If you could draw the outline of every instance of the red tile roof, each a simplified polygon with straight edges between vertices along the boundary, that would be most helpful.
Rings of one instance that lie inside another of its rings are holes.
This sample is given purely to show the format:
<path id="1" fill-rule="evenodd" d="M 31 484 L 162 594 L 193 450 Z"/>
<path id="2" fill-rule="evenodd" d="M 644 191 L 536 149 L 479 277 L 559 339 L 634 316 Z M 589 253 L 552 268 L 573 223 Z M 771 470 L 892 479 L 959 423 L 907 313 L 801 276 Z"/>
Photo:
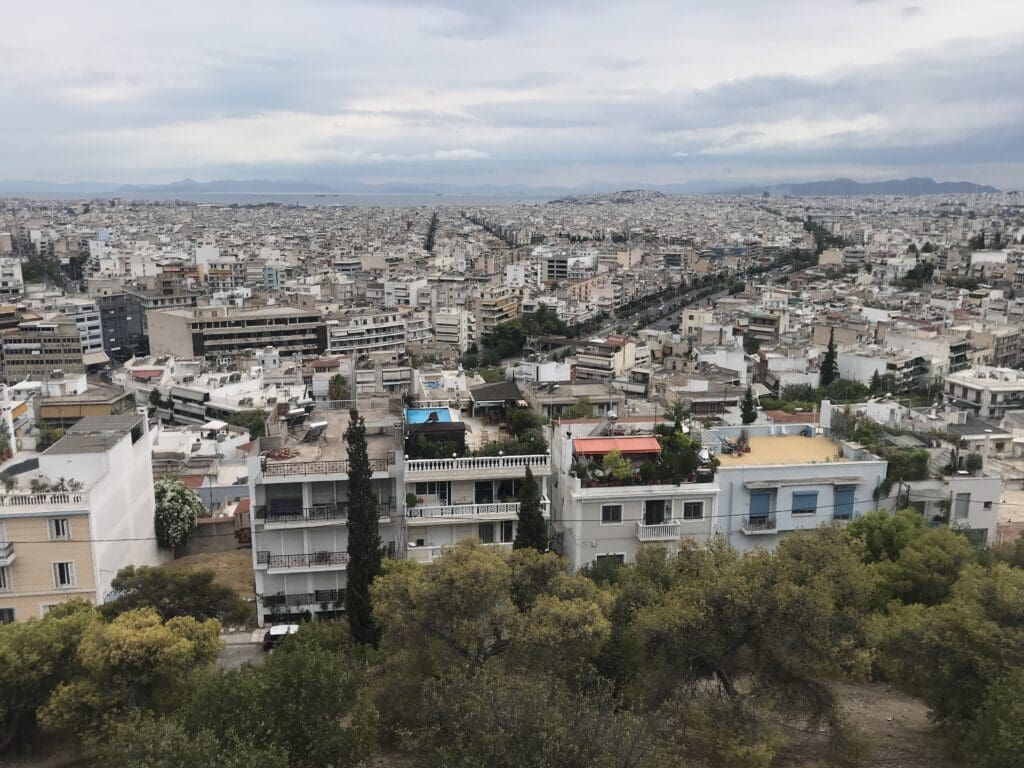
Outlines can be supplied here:
<path id="1" fill-rule="evenodd" d="M 573 440 L 574 452 L 578 455 L 604 455 L 614 450 L 624 454 L 660 453 L 660 445 L 655 437 L 633 436 L 631 437 L 592 438 L 578 438 Z"/>

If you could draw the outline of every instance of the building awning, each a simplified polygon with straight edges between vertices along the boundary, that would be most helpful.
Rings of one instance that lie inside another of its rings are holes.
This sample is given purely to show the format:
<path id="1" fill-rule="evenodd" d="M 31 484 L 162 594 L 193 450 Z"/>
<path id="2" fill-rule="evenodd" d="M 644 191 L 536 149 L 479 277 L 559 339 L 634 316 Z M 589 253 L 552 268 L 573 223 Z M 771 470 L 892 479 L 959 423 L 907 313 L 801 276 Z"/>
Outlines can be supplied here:
<path id="1" fill-rule="evenodd" d="M 575 455 L 605 455 L 614 450 L 618 451 L 622 454 L 657 454 L 661 452 L 661 448 L 656 438 L 645 436 L 637 436 L 635 437 L 586 438 L 578 438 L 573 440 L 573 447 Z"/>
<path id="2" fill-rule="evenodd" d="M 83 364 L 87 366 L 105 365 L 111 361 L 105 352 L 90 352 L 83 354 Z"/>
<path id="3" fill-rule="evenodd" d="M 161 376 L 163 372 L 162 369 L 135 369 L 131 371 L 132 378 L 142 381 L 148 381 Z"/>

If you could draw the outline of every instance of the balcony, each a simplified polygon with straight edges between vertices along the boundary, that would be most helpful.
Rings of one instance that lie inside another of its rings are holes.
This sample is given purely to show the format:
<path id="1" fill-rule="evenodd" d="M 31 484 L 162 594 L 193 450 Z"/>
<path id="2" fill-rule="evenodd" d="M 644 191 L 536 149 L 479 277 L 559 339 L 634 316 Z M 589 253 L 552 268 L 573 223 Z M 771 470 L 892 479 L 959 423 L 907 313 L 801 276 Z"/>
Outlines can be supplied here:
<path id="1" fill-rule="evenodd" d="M 267 551 L 257 551 L 257 566 L 265 566 L 269 572 L 295 570 L 308 570 L 325 569 L 336 570 L 347 565 L 349 558 L 348 552 L 321 552 L 274 555 Z"/>
<path id="2" fill-rule="evenodd" d="M 481 519 L 505 519 L 518 517 L 520 506 L 520 502 L 500 502 L 498 503 L 464 504 L 417 507 L 407 509 L 406 516 L 409 525 L 421 525 L 449 521 L 469 521 Z M 542 512 L 546 518 L 549 514 L 550 500 L 544 497 L 541 502 Z"/>
<path id="3" fill-rule="evenodd" d="M 258 596 L 265 608 L 288 607 L 296 608 L 314 605 L 318 606 L 325 603 L 339 604 L 344 602 L 344 589 L 326 589 L 307 593 L 278 594 Z"/>
<path id="4" fill-rule="evenodd" d="M 41 514 L 48 514 L 52 512 L 63 511 L 83 510 L 88 509 L 88 494 L 81 492 L 58 492 L 54 493 L 22 494 L 17 493 L 0 495 L 0 515 L 16 509 L 21 512 L 37 512 Z"/>
<path id="5" fill-rule="evenodd" d="M 332 461 L 289 462 L 266 463 L 261 470 L 264 477 L 298 476 L 315 475 L 330 475 L 349 474 L 349 460 L 334 460 Z M 387 472 L 395 462 L 394 452 L 385 457 L 369 458 L 369 464 L 372 472 Z"/>
<path id="6" fill-rule="evenodd" d="M 289 506 L 281 508 L 274 508 L 264 505 L 254 507 L 253 514 L 255 520 L 263 521 L 266 527 L 330 524 L 336 522 L 343 522 L 347 520 L 349 513 L 349 506 L 345 504 L 326 504 L 312 507 Z M 395 499 L 393 498 L 379 504 L 379 516 L 383 518 L 389 518 L 395 508 Z"/>
<path id="7" fill-rule="evenodd" d="M 425 564 L 431 563 L 439 557 L 445 550 L 449 549 L 454 545 L 448 545 L 436 546 L 429 545 L 420 547 L 412 546 L 408 546 L 408 559 Z M 485 547 L 507 551 L 511 551 L 513 547 L 513 542 L 497 542 L 484 544 Z"/>
<path id="8" fill-rule="evenodd" d="M 542 455 L 519 455 L 410 460 L 406 464 L 406 481 L 411 482 L 441 479 L 523 477 L 528 466 L 535 475 L 550 475 L 550 455 Z"/>
<path id="9" fill-rule="evenodd" d="M 639 541 L 645 542 L 656 541 L 674 541 L 679 539 L 681 525 L 679 521 L 672 520 L 657 524 L 646 524 L 638 521 L 636 534 Z"/>
<path id="10" fill-rule="evenodd" d="M 15 561 L 15 554 L 13 542 L 0 542 L 0 567 L 9 566 Z"/>
<path id="11" fill-rule="evenodd" d="M 748 516 L 741 518 L 741 529 L 744 534 L 748 535 L 773 534 L 777 532 L 777 521 L 775 512 L 764 515 Z"/>

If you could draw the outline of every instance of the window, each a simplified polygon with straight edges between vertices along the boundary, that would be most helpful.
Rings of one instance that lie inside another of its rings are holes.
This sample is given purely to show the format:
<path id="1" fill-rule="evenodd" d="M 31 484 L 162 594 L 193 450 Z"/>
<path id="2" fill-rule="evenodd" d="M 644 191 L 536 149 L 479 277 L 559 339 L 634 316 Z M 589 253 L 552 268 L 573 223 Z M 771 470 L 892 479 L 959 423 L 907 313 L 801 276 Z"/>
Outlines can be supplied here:
<path id="1" fill-rule="evenodd" d="M 855 495 L 855 488 L 852 486 L 840 486 L 835 489 L 835 495 L 833 513 L 834 518 L 840 520 L 852 520 Z"/>
<path id="2" fill-rule="evenodd" d="M 984 501 L 983 504 L 983 509 L 986 510 L 991 510 L 993 502 L 991 501 Z"/>
<path id="3" fill-rule="evenodd" d="M 620 566 L 625 564 L 625 554 L 605 554 L 603 555 L 597 555 L 595 559 L 597 565 L 609 565 Z"/>
<path id="4" fill-rule="evenodd" d="M 489 504 L 495 502 L 493 481 L 488 480 L 486 481 L 477 481 L 475 484 L 475 504 Z"/>
<path id="5" fill-rule="evenodd" d="M 478 536 L 481 542 L 487 544 L 494 543 L 494 522 L 478 523 Z"/>
<path id="6" fill-rule="evenodd" d="M 666 502 L 663 500 L 649 500 L 645 502 L 644 513 L 644 525 L 660 525 L 664 523 L 666 519 Z"/>
<path id="7" fill-rule="evenodd" d="M 955 495 L 954 514 L 955 519 L 960 520 L 967 519 L 969 510 L 970 500 L 970 493 L 959 493 Z"/>
<path id="8" fill-rule="evenodd" d="M 73 562 L 59 562 L 53 564 L 53 568 L 54 584 L 56 588 L 67 588 L 75 586 L 75 571 Z"/>
<path id="9" fill-rule="evenodd" d="M 10 591 L 13 589 L 10 575 L 10 570 L 8 566 L 0 567 L 0 591 Z"/>
<path id="10" fill-rule="evenodd" d="M 505 520 L 500 523 L 501 531 L 500 529 L 501 542 L 507 543 L 514 541 L 514 525 L 515 521 L 511 520 Z"/>
<path id="11" fill-rule="evenodd" d="M 750 495 L 750 519 L 761 518 L 763 519 L 768 517 L 771 511 L 773 494 L 771 490 L 754 491 Z"/>
<path id="12" fill-rule="evenodd" d="M 701 520 L 704 516 L 704 501 L 691 501 L 683 503 L 683 520 Z"/>
<path id="13" fill-rule="evenodd" d="M 54 541 L 61 540 L 70 540 L 71 536 L 70 526 L 70 522 L 68 518 L 53 518 L 48 520 L 48 529 L 49 539 Z"/>
<path id="14" fill-rule="evenodd" d="M 13 623 L 15 620 L 15 612 L 13 608 L 0 608 L 0 625 L 9 624 Z"/>
<path id="15" fill-rule="evenodd" d="M 622 509 L 621 505 L 604 505 L 602 508 L 602 516 L 601 520 L 602 524 L 617 524 L 622 522 Z"/>
<path id="16" fill-rule="evenodd" d="M 817 510 L 817 492 L 794 492 L 792 496 L 792 514 L 814 514 Z"/>

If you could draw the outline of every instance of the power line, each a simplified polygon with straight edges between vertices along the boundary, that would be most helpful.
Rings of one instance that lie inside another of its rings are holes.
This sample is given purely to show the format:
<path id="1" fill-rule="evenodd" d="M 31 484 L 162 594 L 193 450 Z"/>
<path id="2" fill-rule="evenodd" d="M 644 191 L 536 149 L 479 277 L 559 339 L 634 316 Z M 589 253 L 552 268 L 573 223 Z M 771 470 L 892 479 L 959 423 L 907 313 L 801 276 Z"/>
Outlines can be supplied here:
<path id="1" fill-rule="evenodd" d="M 68 541 L 80 543 L 113 543 L 139 541 L 156 541 L 156 537 L 120 537 L 116 538 L 75 538 L 68 540 L 29 540 L 23 539 L 9 542 L 15 544 L 50 544 Z M 751 517 L 750 513 L 741 513 L 731 512 L 722 514 L 706 515 L 693 520 L 743 518 Z M 830 504 L 828 505 L 816 505 L 814 512 L 796 511 L 796 514 L 805 514 L 809 517 L 821 510 L 833 509 L 847 504 Z M 599 518 L 557 518 L 559 522 L 602 523 Z M 1001 503 L 969 499 L 966 503 L 972 505 L 990 503 L 1006 507 L 1024 507 L 1024 504 Z M 874 504 L 906 498 L 904 493 L 871 500 Z M 928 501 L 950 501 L 950 496 L 927 496 L 922 499 Z M 795 513 L 793 508 L 770 510 L 767 514 Z M 457 516 L 436 518 L 439 526 Z M 852 506 L 867 504 L 867 501 L 853 501 Z M 498 520 L 474 520 L 469 522 L 502 522 Z M 336 518 L 333 524 L 339 524 L 347 518 Z M 683 522 L 683 518 L 672 518 L 670 520 Z M 618 506 L 616 503 L 603 506 Z M 419 517 L 414 519 L 436 519 Z M 464 524 L 467 520 L 458 520 Z M 875 511 L 876 507 L 868 511 Z M 753 517 L 760 517 L 756 513 Z"/>

